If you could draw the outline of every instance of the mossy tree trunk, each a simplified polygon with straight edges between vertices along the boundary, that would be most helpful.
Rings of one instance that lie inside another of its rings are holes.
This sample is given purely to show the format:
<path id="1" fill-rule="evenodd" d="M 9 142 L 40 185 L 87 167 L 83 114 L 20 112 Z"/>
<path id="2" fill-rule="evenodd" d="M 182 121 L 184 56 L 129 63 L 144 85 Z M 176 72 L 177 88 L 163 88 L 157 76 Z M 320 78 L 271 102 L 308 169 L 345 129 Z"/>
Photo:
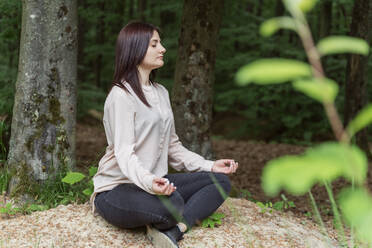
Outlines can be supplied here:
<path id="1" fill-rule="evenodd" d="M 172 94 L 172 104 L 174 108 L 174 113 L 177 132 L 183 144 L 189 149 L 202 155 L 207 158 L 213 158 L 210 139 L 210 135 L 212 120 L 214 69 L 216 49 L 216 44 L 223 11 L 223 0 L 207 0 L 203 1 L 193 0 L 185 0 L 179 41 L 178 56 L 176 64 L 175 79 Z"/>
<path id="2" fill-rule="evenodd" d="M 346 124 L 352 120 L 356 115 L 368 102 L 367 88 L 368 78 L 368 56 L 367 56 L 353 54 L 348 57 L 346 76 L 345 95 L 345 101 L 344 120 Z M 369 0 L 359 0 L 354 2 L 353 14 L 350 35 L 356 37 L 366 40 L 370 44 L 372 37 L 372 2 Z M 368 144 L 368 136 L 367 129 L 365 129 L 356 134 L 356 144 L 360 147 L 371 157 Z"/>
<path id="3" fill-rule="evenodd" d="M 10 149 L 8 157 L 8 164 L 12 177 L 9 187 L 11 195 L 25 196 L 32 191 L 33 187 L 38 183 L 43 183 L 49 176 L 54 177 L 59 172 L 67 168 L 73 169 L 75 161 L 76 83 L 77 67 L 77 8 L 75 0 L 23 0 L 22 27 L 20 46 L 19 65 L 11 130 Z"/>

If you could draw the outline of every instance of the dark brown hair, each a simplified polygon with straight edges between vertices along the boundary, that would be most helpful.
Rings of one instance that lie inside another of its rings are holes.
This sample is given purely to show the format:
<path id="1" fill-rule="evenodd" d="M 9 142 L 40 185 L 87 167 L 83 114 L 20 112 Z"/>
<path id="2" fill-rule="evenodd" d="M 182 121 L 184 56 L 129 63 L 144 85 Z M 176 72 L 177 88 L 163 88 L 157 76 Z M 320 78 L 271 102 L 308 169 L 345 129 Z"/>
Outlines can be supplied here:
<path id="1" fill-rule="evenodd" d="M 146 106 L 151 107 L 151 106 L 146 99 L 142 89 L 141 83 L 139 81 L 139 73 L 137 67 L 143 60 L 145 56 L 152 36 L 155 31 L 159 32 L 159 28 L 151 24 L 139 22 L 131 22 L 122 28 L 118 36 L 116 44 L 115 65 L 114 79 L 113 80 L 112 86 L 117 86 L 130 93 L 123 83 L 124 81 L 128 83 L 139 98 Z M 153 83 L 153 79 L 155 76 L 155 70 L 152 70 L 150 74 L 150 84 L 157 86 Z"/>

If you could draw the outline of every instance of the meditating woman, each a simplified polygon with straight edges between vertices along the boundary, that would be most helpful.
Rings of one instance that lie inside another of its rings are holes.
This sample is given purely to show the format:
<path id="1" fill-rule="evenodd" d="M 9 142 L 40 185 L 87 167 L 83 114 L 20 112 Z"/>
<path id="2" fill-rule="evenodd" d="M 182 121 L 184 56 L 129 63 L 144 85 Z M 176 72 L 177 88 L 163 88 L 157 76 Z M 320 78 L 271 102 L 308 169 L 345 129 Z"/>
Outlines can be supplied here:
<path id="1" fill-rule="evenodd" d="M 125 26 L 120 32 L 117 39 L 115 66 L 113 85 L 105 101 L 103 121 L 108 144 L 105 155 L 100 159 L 98 170 L 93 179 L 94 183 L 94 192 L 91 198 L 93 212 L 98 212 L 106 221 L 120 228 L 134 228 L 147 225 L 147 234 L 154 246 L 159 248 L 178 247 L 177 242 L 182 239 L 183 233 L 200 221 L 212 214 L 224 201 L 230 190 L 230 182 L 226 174 L 234 173 L 239 165 L 231 159 L 223 159 L 215 161 L 206 160 L 201 156 L 184 148 L 175 132 L 175 126 L 168 92 L 165 87 L 153 81 L 154 70 L 164 65 L 163 57 L 166 50 L 161 43 L 158 28 L 150 24 L 133 22 Z M 176 170 L 185 170 L 189 173 L 180 173 L 168 174 L 168 164 Z"/>

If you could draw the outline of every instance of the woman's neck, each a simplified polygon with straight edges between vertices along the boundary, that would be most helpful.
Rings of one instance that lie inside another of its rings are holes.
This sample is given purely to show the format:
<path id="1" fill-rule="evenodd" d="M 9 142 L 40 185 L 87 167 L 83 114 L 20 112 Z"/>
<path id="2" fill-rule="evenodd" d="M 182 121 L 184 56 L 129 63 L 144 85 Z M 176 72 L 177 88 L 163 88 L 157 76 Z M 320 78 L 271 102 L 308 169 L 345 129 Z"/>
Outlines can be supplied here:
<path id="1" fill-rule="evenodd" d="M 151 70 L 143 68 L 139 66 L 138 65 L 139 76 L 139 80 L 142 86 L 143 85 L 148 86 L 149 84 L 149 76 L 151 72 Z"/>

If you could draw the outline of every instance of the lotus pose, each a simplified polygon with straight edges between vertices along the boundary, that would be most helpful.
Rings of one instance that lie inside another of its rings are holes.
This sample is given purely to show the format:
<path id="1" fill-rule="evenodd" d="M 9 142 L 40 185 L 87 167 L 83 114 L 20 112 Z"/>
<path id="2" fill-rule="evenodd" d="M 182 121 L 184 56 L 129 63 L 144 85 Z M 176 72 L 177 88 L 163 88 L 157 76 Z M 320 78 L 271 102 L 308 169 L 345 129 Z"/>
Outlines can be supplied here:
<path id="1" fill-rule="evenodd" d="M 177 243 L 188 229 L 214 212 L 224 201 L 230 190 L 230 182 L 227 174 L 234 173 L 239 165 L 233 159 L 222 159 L 214 161 L 207 160 L 197 154 L 186 149 L 179 140 L 175 130 L 175 125 L 168 92 L 165 87 L 153 81 L 153 70 L 159 68 L 164 64 L 163 59 L 166 49 L 162 46 L 158 28 L 150 24 L 133 22 L 126 25 L 120 32 L 117 39 L 116 48 L 115 68 L 113 85 L 105 101 L 103 121 L 108 144 L 105 155 L 100 160 L 98 170 L 93 179 L 94 183 L 94 192 L 91 198 L 93 212 L 99 214 L 108 222 L 120 228 L 134 228 L 142 226 L 147 226 L 147 235 L 156 248 L 178 247 Z M 168 164 L 178 171 L 186 169 L 186 173 L 168 174 Z"/>

